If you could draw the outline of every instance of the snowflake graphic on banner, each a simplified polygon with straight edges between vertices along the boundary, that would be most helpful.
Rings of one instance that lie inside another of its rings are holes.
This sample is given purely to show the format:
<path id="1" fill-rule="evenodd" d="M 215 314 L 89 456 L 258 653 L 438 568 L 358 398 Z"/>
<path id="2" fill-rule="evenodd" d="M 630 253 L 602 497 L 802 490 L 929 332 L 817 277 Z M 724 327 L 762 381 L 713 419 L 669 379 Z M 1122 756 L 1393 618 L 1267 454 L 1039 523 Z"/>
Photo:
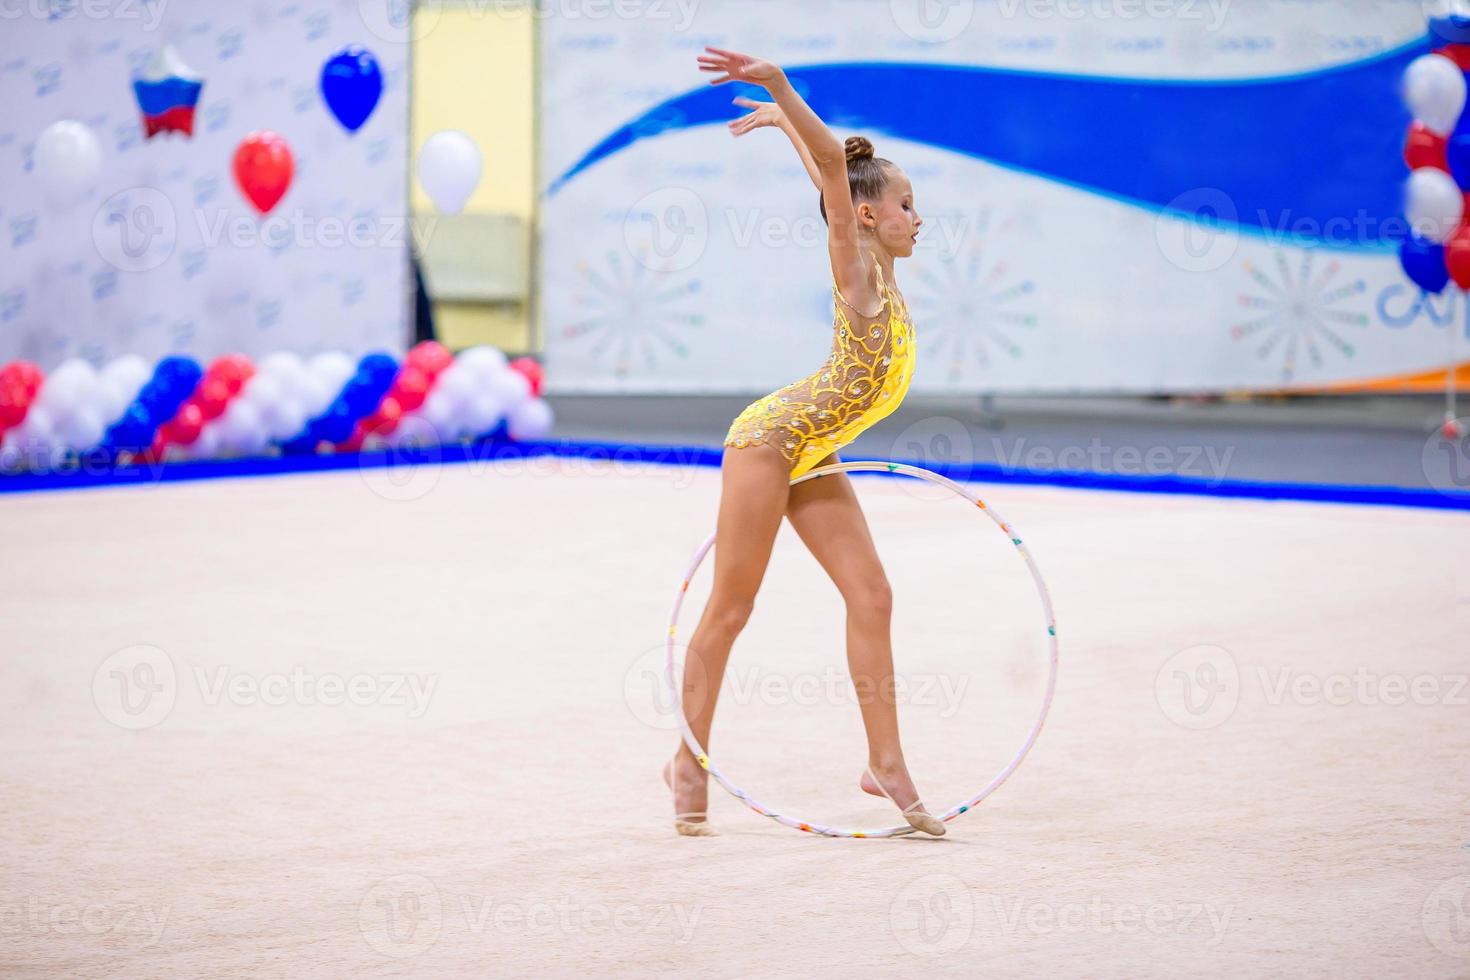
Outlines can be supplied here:
<path id="1" fill-rule="evenodd" d="M 1249 261 L 1243 264 L 1252 281 L 1260 288 L 1260 294 L 1242 293 L 1238 302 L 1259 315 L 1230 327 L 1232 339 L 1255 344 L 1257 356 L 1263 360 L 1280 354 L 1282 382 L 1294 380 L 1303 354 L 1315 369 L 1325 364 L 1324 347 L 1348 358 L 1356 356 L 1356 346 L 1345 336 L 1343 328 L 1366 328 L 1371 320 L 1366 315 L 1342 308 L 1339 303 L 1366 292 L 1366 283 L 1361 279 L 1337 283 L 1341 265 L 1335 258 L 1314 273 L 1315 254 L 1310 250 L 1304 251 L 1298 269 L 1293 271 L 1283 250 L 1275 250 L 1276 275 L 1272 277 Z"/>
<path id="2" fill-rule="evenodd" d="M 1037 316 L 1015 305 L 1036 293 L 1034 282 L 1012 276 L 1004 260 L 987 261 L 980 245 L 976 244 L 965 257 L 949 256 L 943 259 L 939 273 L 921 267 L 916 274 L 920 284 L 916 297 L 922 301 L 922 334 L 928 342 L 926 352 L 947 359 L 949 380 L 960 380 L 972 362 L 982 370 L 991 366 L 993 353 L 1019 359 L 1025 352 L 1017 338 L 1037 326 Z"/>
<path id="3" fill-rule="evenodd" d="M 651 270 L 647 261 L 628 261 L 626 255 L 615 249 L 608 252 L 602 269 L 596 269 L 584 260 L 576 264 L 583 285 L 574 303 L 585 315 L 560 329 L 565 339 L 590 338 L 589 357 L 602 364 L 610 356 L 612 373 L 620 379 L 638 370 L 657 371 L 668 354 L 687 359 L 691 352 L 681 334 L 704 324 L 704 316 L 681 307 L 685 300 L 701 291 L 699 279 L 681 279 Z"/>

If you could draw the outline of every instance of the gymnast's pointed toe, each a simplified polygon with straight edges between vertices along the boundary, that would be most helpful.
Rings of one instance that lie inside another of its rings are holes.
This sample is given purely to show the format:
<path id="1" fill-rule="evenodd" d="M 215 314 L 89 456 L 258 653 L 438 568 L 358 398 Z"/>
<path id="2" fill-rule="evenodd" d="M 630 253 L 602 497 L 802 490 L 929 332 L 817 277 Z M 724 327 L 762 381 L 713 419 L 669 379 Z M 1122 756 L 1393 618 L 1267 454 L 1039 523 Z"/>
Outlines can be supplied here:
<path id="1" fill-rule="evenodd" d="M 945 835 L 946 827 L 943 821 L 929 813 L 917 812 L 907 812 L 903 814 L 908 824 L 917 830 L 936 837 Z"/>

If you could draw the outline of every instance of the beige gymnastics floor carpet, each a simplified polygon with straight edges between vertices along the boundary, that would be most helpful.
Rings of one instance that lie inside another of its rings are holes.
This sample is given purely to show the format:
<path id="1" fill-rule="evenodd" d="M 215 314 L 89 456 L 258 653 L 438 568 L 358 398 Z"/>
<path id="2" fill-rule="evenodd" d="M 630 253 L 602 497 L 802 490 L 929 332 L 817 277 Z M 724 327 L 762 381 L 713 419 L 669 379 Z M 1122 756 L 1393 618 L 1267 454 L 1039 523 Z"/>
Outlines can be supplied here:
<path id="1" fill-rule="evenodd" d="M 687 559 L 712 525 L 719 473 L 564 462 L 425 469 L 414 478 L 355 472 L 25 495 L 0 499 L 0 974 L 8 976 L 1038 976 L 1470 976 L 1470 518 L 1428 511 L 1158 497 L 1008 486 L 978 488 L 1025 536 L 1054 592 L 1063 650 L 1055 707 L 1034 753 L 1011 781 L 937 840 L 821 840 L 773 824 L 712 789 L 713 839 L 676 838 L 658 769 L 676 741 L 656 684 L 668 609 Z M 1014 549 L 974 510 L 902 480 L 856 479 L 897 596 L 895 634 L 907 755 L 931 809 L 963 799 L 1009 758 L 1036 709 L 1044 678 L 1041 615 Z M 844 681 L 839 597 L 789 528 L 784 527 L 752 623 L 737 645 L 714 736 L 719 764 L 765 802 L 827 823 L 888 826 L 892 808 L 856 790 L 865 754 L 856 710 Z"/>

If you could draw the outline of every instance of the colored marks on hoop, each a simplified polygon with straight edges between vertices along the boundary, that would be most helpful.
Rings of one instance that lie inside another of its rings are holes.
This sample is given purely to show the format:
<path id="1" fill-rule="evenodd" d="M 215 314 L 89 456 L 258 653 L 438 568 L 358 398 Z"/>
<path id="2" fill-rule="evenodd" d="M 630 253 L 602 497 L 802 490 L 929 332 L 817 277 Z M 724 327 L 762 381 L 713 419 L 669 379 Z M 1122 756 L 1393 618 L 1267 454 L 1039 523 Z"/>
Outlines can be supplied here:
<path id="1" fill-rule="evenodd" d="M 709 766 L 709 758 L 705 755 L 700 755 L 696 757 L 699 764 L 702 768 L 708 770 Z"/>

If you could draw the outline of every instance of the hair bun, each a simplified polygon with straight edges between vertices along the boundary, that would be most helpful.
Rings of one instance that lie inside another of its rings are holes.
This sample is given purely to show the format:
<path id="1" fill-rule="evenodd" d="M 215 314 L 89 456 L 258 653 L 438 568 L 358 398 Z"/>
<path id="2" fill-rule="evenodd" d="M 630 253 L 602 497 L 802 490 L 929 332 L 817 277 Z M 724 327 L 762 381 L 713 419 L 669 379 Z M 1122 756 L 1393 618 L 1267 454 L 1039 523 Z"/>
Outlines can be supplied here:
<path id="1" fill-rule="evenodd" d="M 859 136 L 851 136 L 845 140 L 845 154 L 847 163 L 851 164 L 856 161 L 874 158 L 874 148 L 872 143 L 866 138 Z"/>

